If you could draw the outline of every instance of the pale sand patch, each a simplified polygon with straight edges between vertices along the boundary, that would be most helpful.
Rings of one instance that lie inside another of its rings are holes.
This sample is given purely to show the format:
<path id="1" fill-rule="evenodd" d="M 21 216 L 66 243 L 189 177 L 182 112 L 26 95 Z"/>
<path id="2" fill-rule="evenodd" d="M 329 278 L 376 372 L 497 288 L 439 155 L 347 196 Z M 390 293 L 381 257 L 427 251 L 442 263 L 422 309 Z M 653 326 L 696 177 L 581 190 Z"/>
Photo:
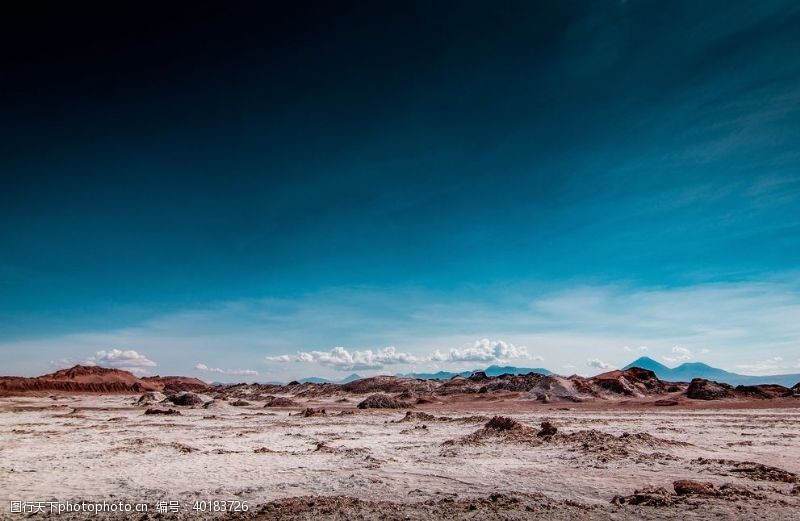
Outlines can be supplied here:
<path id="1" fill-rule="evenodd" d="M 732 483 L 758 490 L 771 499 L 760 508 L 764 518 L 785 517 L 787 510 L 772 504 L 783 500 L 789 509 L 800 508 L 800 497 L 790 494 L 793 484 L 750 479 L 745 475 L 691 462 L 699 457 L 757 462 L 800 474 L 800 409 L 689 410 L 672 408 L 639 410 L 530 409 L 505 414 L 534 429 L 546 418 L 557 424 L 560 434 L 590 429 L 619 436 L 624 432 L 649 434 L 665 441 L 689 442 L 650 449 L 637 449 L 635 456 L 605 457 L 560 443 L 540 445 L 494 441 L 477 445 L 445 445 L 478 430 L 483 423 L 434 421 L 396 422 L 406 411 L 361 411 L 341 416 L 333 401 L 312 404 L 327 407 L 327 416 L 295 416 L 303 408 L 277 409 L 259 406 L 233 407 L 223 402 L 209 409 L 180 407 L 181 416 L 145 416 L 143 408 L 133 406 L 138 395 L 75 395 L 56 400 L 45 397 L 0 397 L 0 511 L 8 515 L 10 500 L 97 500 L 121 498 L 132 501 L 219 499 L 247 500 L 252 507 L 289 496 L 350 495 L 366 501 L 415 502 L 446 497 L 477 498 L 493 494 L 543 494 L 550 498 L 606 507 L 614 496 L 650 485 L 672 489 L 672 482 L 679 479 L 707 480 L 717 485 Z M 437 415 L 454 416 L 487 415 L 485 404 L 475 411 L 462 404 L 456 410 L 416 408 Z"/>

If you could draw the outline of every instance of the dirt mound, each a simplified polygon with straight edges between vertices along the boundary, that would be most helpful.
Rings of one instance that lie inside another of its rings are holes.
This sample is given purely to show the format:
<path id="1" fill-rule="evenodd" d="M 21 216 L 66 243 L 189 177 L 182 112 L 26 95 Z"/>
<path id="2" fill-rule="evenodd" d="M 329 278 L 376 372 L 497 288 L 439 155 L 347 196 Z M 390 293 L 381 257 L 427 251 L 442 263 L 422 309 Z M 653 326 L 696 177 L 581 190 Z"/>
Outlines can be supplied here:
<path id="1" fill-rule="evenodd" d="M 736 475 L 753 480 L 794 483 L 800 483 L 800 476 L 792 472 L 776 467 L 769 466 L 754 462 L 722 459 L 715 459 L 699 458 L 691 461 L 693 464 L 702 465 L 710 468 L 711 471 L 720 475 Z"/>
<path id="2" fill-rule="evenodd" d="M 747 397 L 762 399 L 770 399 L 784 397 L 790 397 L 794 392 L 789 388 L 780 385 L 772 384 L 767 384 L 765 385 L 756 385 L 748 386 L 740 385 L 735 388 L 736 392 Z"/>
<path id="3" fill-rule="evenodd" d="M 753 499 L 765 499 L 764 495 L 741 486 L 726 483 L 716 489 L 712 483 L 689 480 L 678 480 L 673 482 L 674 495 L 663 487 L 648 487 L 635 491 L 633 495 L 623 496 L 615 496 L 612 500 L 612 504 L 625 505 L 636 505 L 656 507 L 669 506 L 688 497 L 696 496 L 709 497 L 715 497 L 728 500 Z"/>
<path id="4" fill-rule="evenodd" d="M 237 407 L 251 406 L 251 403 L 247 401 L 239 399 L 239 400 L 232 401 L 230 405 Z"/>
<path id="5" fill-rule="evenodd" d="M 618 436 L 593 429 L 588 429 L 565 434 L 559 433 L 547 439 L 548 442 L 567 446 L 571 450 L 576 451 L 602 462 L 625 458 L 644 459 L 668 456 L 655 451 L 661 449 L 666 449 L 671 447 L 688 446 L 688 443 L 662 439 L 646 433 L 624 433 Z"/>
<path id="6" fill-rule="evenodd" d="M 391 409 L 406 408 L 413 407 L 408 403 L 397 399 L 385 394 L 379 393 L 370 396 L 357 405 L 358 409 L 379 408 L 387 408 Z"/>
<path id="7" fill-rule="evenodd" d="M 633 494 L 626 496 L 617 495 L 612 498 L 611 503 L 619 505 L 637 505 L 659 507 L 668 506 L 673 504 L 674 498 L 672 494 L 666 489 L 662 487 L 646 487 L 642 489 L 635 490 Z"/>
<path id="8" fill-rule="evenodd" d="M 511 418 L 500 416 L 495 416 L 489 420 L 485 426 L 486 429 L 490 429 L 498 431 L 502 431 L 519 430 L 523 429 L 523 425 L 516 421 Z"/>
<path id="9" fill-rule="evenodd" d="M 478 445 L 490 440 L 500 440 L 515 443 L 539 443 L 540 438 L 538 438 L 536 429 L 522 424 L 512 418 L 501 416 L 494 416 L 480 429 L 468 435 L 458 439 L 445 441 L 443 445 Z"/>
<path id="10" fill-rule="evenodd" d="M 170 408 L 166 409 L 160 408 L 148 408 L 144 414 L 147 415 L 181 415 L 180 411 Z"/>
<path id="11" fill-rule="evenodd" d="M 543 421 L 540 426 L 541 428 L 537 435 L 537 436 L 542 437 L 549 437 L 557 434 L 557 429 L 555 425 L 548 421 Z"/>
<path id="12" fill-rule="evenodd" d="M 179 406 L 187 406 L 191 407 L 196 406 L 200 406 L 204 404 L 204 400 L 199 396 L 192 392 L 186 391 L 178 392 L 178 393 L 167 396 L 167 400 L 173 404 Z"/>
<path id="13" fill-rule="evenodd" d="M 668 399 L 660 399 L 653 402 L 653 405 L 661 407 L 666 406 L 676 406 L 680 403 L 676 400 Z"/>
<path id="14" fill-rule="evenodd" d="M 402 419 L 395 421 L 399 422 L 422 421 L 436 421 L 437 418 L 433 415 L 427 413 L 421 412 L 411 411 L 407 411 L 405 415 Z"/>
<path id="15" fill-rule="evenodd" d="M 706 400 L 715 400 L 729 398 L 733 398 L 737 395 L 733 392 L 733 387 L 724 383 L 720 383 L 700 378 L 695 378 L 690 383 L 686 392 L 687 397 L 691 399 Z"/>
<path id="16" fill-rule="evenodd" d="M 264 407 L 292 407 L 298 405 L 295 401 L 291 399 L 283 397 L 279 397 L 271 395 L 265 397 L 265 403 Z"/>
<path id="17" fill-rule="evenodd" d="M 362 520 L 396 520 L 403 519 L 408 521 L 474 519 L 487 521 L 545 519 L 553 521 L 562 520 L 574 521 L 601 518 L 588 507 L 565 501 L 558 501 L 539 494 L 529 494 L 509 495 L 497 493 L 486 497 L 470 498 L 448 498 L 398 503 L 382 500 L 367 500 L 346 496 L 307 496 L 278 499 L 265 504 L 256 512 L 258 519 L 268 519 L 272 521 L 286 521 L 302 519 L 329 520 L 355 519 Z"/>

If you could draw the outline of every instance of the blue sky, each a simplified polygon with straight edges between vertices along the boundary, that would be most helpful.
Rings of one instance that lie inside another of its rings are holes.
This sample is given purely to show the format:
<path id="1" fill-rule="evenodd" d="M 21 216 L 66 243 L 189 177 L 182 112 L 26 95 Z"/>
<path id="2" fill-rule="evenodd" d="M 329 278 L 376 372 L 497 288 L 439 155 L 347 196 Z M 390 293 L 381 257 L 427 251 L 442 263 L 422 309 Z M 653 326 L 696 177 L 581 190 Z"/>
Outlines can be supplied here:
<path id="1" fill-rule="evenodd" d="M 1 113 L 14 131 L 0 146 L 0 345 L 5 373 L 30 375 L 85 361 L 151 372 L 198 375 L 212 380 L 273 379 L 482 367 L 497 362 L 588 374 L 624 364 L 642 353 L 670 363 L 699 360 L 742 373 L 800 372 L 800 124 L 800 11 L 792 2 L 631 2 L 463 4 L 457 12 L 439 2 L 390 7 L 355 3 L 294 10 L 169 12 L 157 19 L 138 13 L 98 14 L 67 24 L 57 13 L 10 36 L 20 54 L 7 66 L 13 80 Z M 116 30 L 98 36 L 95 16 Z M 153 36 L 144 46 L 137 37 L 144 25 Z"/>

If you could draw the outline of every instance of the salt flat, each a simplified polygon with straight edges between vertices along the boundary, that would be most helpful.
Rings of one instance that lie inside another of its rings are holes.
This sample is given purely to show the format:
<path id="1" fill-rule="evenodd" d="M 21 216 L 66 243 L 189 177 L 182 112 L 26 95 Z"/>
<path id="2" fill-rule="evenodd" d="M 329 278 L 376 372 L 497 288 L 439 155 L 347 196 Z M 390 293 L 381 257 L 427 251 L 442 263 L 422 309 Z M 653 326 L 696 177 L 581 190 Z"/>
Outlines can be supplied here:
<path id="1" fill-rule="evenodd" d="M 326 409 L 326 415 L 299 416 L 303 407 L 267 408 L 257 401 L 240 408 L 218 399 L 207 408 L 179 407 L 180 416 L 144 415 L 145 408 L 135 405 L 138 395 L 65 395 L 0 397 L 0 496 L 3 517 L 19 518 L 10 511 L 10 501 L 121 500 L 135 502 L 181 501 L 181 511 L 166 517 L 203 518 L 211 515 L 191 510 L 195 500 L 236 500 L 248 502 L 248 512 L 223 516 L 250 518 L 330 518 L 354 516 L 394 518 L 416 517 L 485 518 L 725 518 L 800 519 L 800 408 L 696 409 L 675 408 L 520 407 L 513 403 L 454 403 L 416 406 L 407 419 L 405 410 L 361 410 L 335 396 L 302 404 Z M 545 420 L 556 426 L 559 434 L 550 438 L 484 430 L 484 436 L 470 438 L 497 411 L 535 432 Z M 611 504 L 615 496 L 628 496 L 645 487 L 662 487 L 671 494 L 667 506 Z M 673 482 L 686 479 L 712 483 L 718 489 L 727 483 L 735 493 L 709 496 L 674 496 Z M 311 501 L 285 498 L 318 497 Z M 164 516 L 150 511 L 152 519 Z"/>

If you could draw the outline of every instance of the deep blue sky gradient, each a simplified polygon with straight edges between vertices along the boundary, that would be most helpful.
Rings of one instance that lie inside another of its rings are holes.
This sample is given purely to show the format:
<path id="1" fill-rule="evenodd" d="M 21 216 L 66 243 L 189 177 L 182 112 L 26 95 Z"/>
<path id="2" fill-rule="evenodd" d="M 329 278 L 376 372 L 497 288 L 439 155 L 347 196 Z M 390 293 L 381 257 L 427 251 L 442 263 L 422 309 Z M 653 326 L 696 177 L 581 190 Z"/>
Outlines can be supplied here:
<path id="1" fill-rule="evenodd" d="M 0 341 L 127 327 L 169 313 L 243 299 L 299 298 L 334 288 L 392 293 L 413 287 L 492 304 L 479 288 L 539 288 L 533 293 L 583 285 L 625 284 L 628 288 L 682 288 L 702 284 L 760 281 L 795 272 L 800 252 L 800 13 L 795 2 L 341 2 L 336 7 L 305 4 L 290 8 L 227 6 L 182 8 L 143 4 L 112 11 L 20 13 L 7 34 L 0 151 Z"/>

